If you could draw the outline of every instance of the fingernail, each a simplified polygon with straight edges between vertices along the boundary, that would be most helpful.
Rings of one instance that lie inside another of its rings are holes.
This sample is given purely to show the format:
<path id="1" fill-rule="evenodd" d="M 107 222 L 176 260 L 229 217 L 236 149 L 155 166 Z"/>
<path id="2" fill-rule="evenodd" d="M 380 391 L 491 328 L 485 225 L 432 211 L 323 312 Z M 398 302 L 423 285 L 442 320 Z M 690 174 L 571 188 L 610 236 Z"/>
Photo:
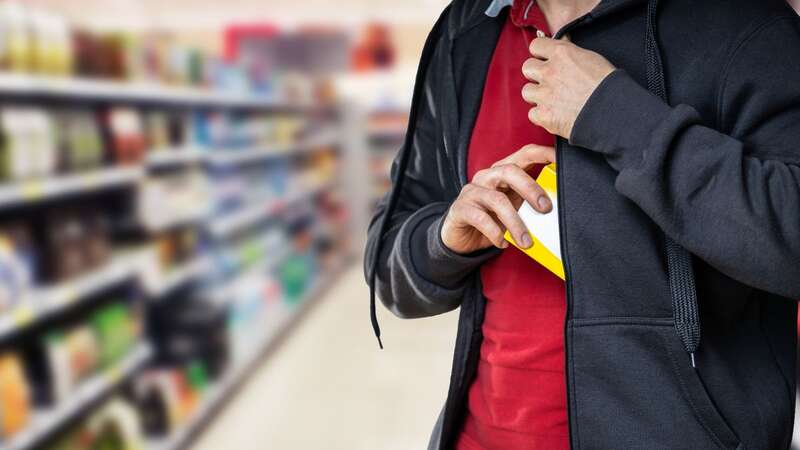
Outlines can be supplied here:
<path id="1" fill-rule="evenodd" d="M 549 210 L 551 206 L 551 202 L 549 198 L 545 196 L 543 196 L 538 199 L 538 204 L 540 208 L 540 209 L 545 211 Z"/>
<path id="2" fill-rule="evenodd" d="M 528 249 L 529 248 L 533 245 L 533 242 L 531 237 L 528 233 L 524 233 L 521 238 L 520 242 L 523 247 L 524 248 Z"/>
<path id="3" fill-rule="evenodd" d="M 509 247 L 509 243 L 507 241 L 503 241 L 505 242 L 502 242 L 500 248 L 503 249 L 507 249 Z"/>

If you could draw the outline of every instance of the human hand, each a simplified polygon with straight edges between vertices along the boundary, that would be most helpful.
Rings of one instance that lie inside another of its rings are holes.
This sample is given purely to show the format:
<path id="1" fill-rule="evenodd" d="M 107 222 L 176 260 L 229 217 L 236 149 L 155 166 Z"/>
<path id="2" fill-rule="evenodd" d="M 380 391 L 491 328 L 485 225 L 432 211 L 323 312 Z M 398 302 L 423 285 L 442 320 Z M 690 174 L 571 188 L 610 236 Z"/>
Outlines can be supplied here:
<path id="1" fill-rule="evenodd" d="M 533 39 L 530 48 L 531 58 L 524 63 L 522 70 L 524 75 L 530 82 L 523 87 L 522 96 L 525 101 L 533 106 L 529 112 L 529 121 L 544 128 L 550 133 L 569 139 L 576 119 L 591 95 L 604 79 L 615 70 L 614 66 L 598 53 L 581 48 L 567 40 L 556 40 L 544 37 Z"/>
<path id="2" fill-rule="evenodd" d="M 517 211 L 524 200 L 541 213 L 549 213 L 552 209 L 552 203 L 545 192 L 526 171 L 536 164 L 547 164 L 555 162 L 555 151 L 553 147 L 528 145 L 511 155 L 497 162 L 490 168 L 477 172 L 470 183 L 464 186 L 455 202 L 451 206 L 444 220 L 441 230 L 442 242 L 451 250 L 460 254 L 467 254 L 494 246 L 503 249 L 509 247 L 504 238 L 505 230 L 509 230 L 516 243 L 524 248 L 530 248 L 534 243 Z"/>

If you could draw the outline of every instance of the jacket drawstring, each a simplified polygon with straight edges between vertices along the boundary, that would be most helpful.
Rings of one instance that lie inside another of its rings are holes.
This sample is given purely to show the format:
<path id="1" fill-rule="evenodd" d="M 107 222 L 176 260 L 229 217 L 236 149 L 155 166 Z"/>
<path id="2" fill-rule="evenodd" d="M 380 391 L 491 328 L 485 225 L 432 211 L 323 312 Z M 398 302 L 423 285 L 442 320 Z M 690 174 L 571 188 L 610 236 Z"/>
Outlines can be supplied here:
<path id="1" fill-rule="evenodd" d="M 692 266 L 691 254 L 669 237 L 665 235 L 666 252 L 675 327 L 685 349 L 690 355 L 692 367 L 696 367 L 695 354 L 699 346 L 701 338 L 701 329 L 694 274 Z M 659 0 L 649 0 L 647 8 L 646 56 L 648 90 L 657 95 L 666 102 L 668 98 L 662 59 L 657 40 L 657 20 Z"/>
<path id="2" fill-rule="evenodd" d="M 424 45 L 419 66 L 417 71 L 411 109 L 405 139 L 398 160 L 395 180 L 392 187 L 385 210 L 378 224 L 378 233 L 377 240 L 368 271 L 368 275 L 370 294 L 370 318 L 373 330 L 380 349 L 383 349 L 380 326 L 377 318 L 376 303 L 376 282 L 377 270 L 383 242 L 383 238 L 386 233 L 399 198 L 413 146 L 413 142 L 419 109 L 424 107 L 421 96 L 425 93 L 424 86 L 427 70 L 433 57 L 437 42 L 440 38 L 442 25 L 447 16 L 449 6 L 442 14 L 435 24 Z"/>

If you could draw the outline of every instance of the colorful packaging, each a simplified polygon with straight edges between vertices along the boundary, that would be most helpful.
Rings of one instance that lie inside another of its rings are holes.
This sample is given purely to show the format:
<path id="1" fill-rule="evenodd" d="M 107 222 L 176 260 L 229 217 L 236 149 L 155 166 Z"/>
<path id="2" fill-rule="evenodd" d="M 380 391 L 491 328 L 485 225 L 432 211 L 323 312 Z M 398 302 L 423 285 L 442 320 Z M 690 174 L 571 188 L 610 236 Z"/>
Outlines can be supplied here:
<path id="1" fill-rule="evenodd" d="M 525 201 L 519 210 L 519 214 L 529 231 L 535 244 L 529 249 L 523 249 L 517 245 L 510 233 L 506 232 L 505 239 L 563 280 L 565 276 L 564 269 L 561 257 L 556 176 L 556 169 L 554 163 L 544 168 L 538 177 L 537 182 L 545 191 L 551 200 L 553 207 L 551 212 L 547 214 L 540 213 L 534 209 Z"/>
<path id="2" fill-rule="evenodd" d="M 8 438 L 23 430 L 29 423 L 31 415 L 31 398 L 21 361 L 17 355 L 8 353 L 0 356 L 0 432 L 3 438 Z"/>

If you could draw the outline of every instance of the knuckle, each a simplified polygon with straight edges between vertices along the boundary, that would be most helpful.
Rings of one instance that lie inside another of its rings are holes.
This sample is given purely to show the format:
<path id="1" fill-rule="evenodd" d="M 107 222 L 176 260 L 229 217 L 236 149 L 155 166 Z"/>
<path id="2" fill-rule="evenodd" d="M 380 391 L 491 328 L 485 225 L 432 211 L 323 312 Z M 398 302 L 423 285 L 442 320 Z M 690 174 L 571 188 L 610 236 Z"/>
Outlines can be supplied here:
<path id="1" fill-rule="evenodd" d="M 492 230 L 495 226 L 493 221 L 488 216 L 484 214 L 480 214 L 476 219 L 476 224 L 487 230 Z"/>
<path id="2" fill-rule="evenodd" d="M 472 209 L 464 215 L 468 222 L 475 225 L 480 225 L 485 218 L 485 217 L 481 210 L 477 209 Z"/>
<path id="3" fill-rule="evenodd" d="M 569 53 L 568 48 L 564 43 L 559 41 L 554 48 L 552 54 L 557 57 L 562 58 L 560 57 L 565 57 Z"/>
<path id="4" fill-rule="evenodd" d="M 508 164 L 506 164 L 500 167 L 500 168 L 503 178 L 508 178 L 514 175 L 514 168 L 515 166 Z"/>
<path id="5" fill-rule="evenodd" d="M 489 194 L 489 199 L 493 204 L 498 206 L 502 206 L 506 203 L 507 199 L 506 195 L 498 191 L 491 191 Z"/>

